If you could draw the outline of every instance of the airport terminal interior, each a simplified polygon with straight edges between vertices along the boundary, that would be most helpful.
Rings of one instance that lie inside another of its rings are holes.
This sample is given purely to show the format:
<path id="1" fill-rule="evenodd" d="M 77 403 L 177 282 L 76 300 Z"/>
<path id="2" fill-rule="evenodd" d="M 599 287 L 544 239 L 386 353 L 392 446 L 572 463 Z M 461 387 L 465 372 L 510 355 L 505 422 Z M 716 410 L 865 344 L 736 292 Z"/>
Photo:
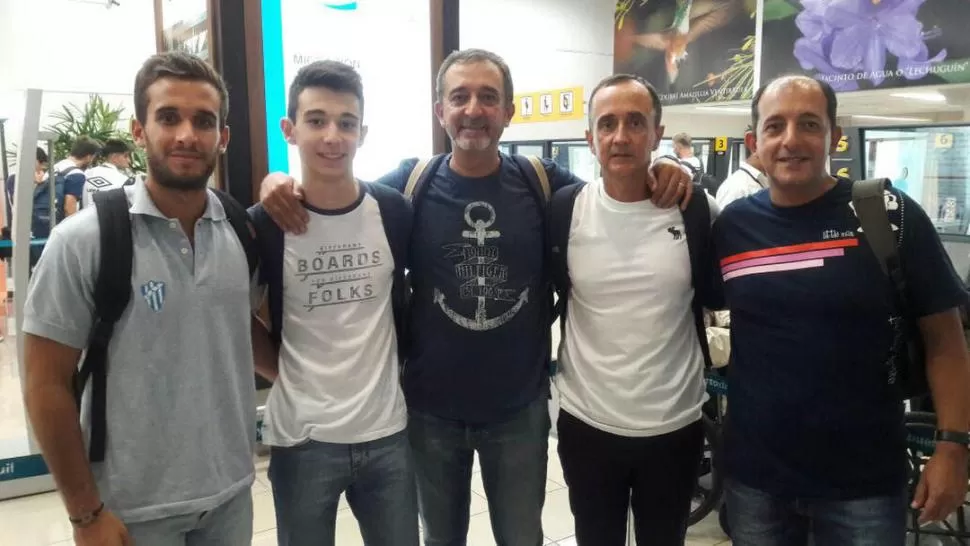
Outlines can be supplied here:
<path id="1" fill-rule="evenodd" d="M 0 142 L 3 180 L 15 178 L 20 191 L 7 184 L 0 255 L 0 290 L 8 295 L 0 315 L 0 546 L 73 545 L 72 527 L 27 421 L 22 392 L 24 295 L 30 283 L 31 256 L 45 245 L 18 211 L 30 208 L 29 178 L 38 146 L 50 157 L 49 168 L 62 161 L 78 138 L 132 142 L 129 125 L 135 110 L 133 79 L 145 59 L 161 51 L 185 50 L 209 61 L 228 83 L 231 141 L 210 182 L 248 206 L 258 200 L 260 183 L 270 171 L 299 175 L 299 152 L 284 140 L 278 121 L 286 115 L 286 90 L 300 67 L 319 59 L 336 59 L 358 68 L 363 80 L 369 134 L 353 165 L 360 180 L 373 180 L 396 168 L 402 159 L 449 152 L 452 143 L 434 116 L 434 76 L 444 56 L 457 49 L 482 48 L 504 57 L 513 75 L 515 115 L 499 141 L 502 153 L 546 158 L 588 182 L 600 178 L 600 167 L 586 140 L 590 93 L 601 79 L 614 73 L 635 73 L 653 84 L 661 97 L 665 131 L 654 156 L 678 156 L 717 185 L 739 170 L 749 154 L 744 135 L 750 129 L 752 96 L 760 84 L 782 74 L 802 74 L 828 82 L 838 93 L 838 122 L 845 134 L 830 158 L 829 173 L 854 180 L 886 178 L 925 209 L 961 279 L 970 277 L 970 33 L 970 3 L 960 0 L 883 1 L 805 0 L 225 0 L 0 0 Z M 722 500 L 707 444 L 685 544 L 696 546 L 731 544 L 721 510 Z M 549 445 L 549 467 L 542 521 L 545 544 L 578 544 L 553 425 Z M 267 446 L 257 446 L 253 546 L 278 544 Z M 970 544 L 966 513 L 960 511 L 943 523 L 921 528 L 910 520 L 907 543 L 940 546 Z M 848 29 L 860 40 L 858 59 L 832 50 L 837 23 L 826 18 L 825 6 L 860 5 L 862 23 Z M 477 460 L 473 474 L 468 545 L 495 544 Z M 336 524 L 338 546 L 364 544 L 355 517 L 342 498 Z M 891 28 L 882 11 L 904 1 L 913 5 L 906 28 Z M 135 149 L 127 172 L 134 176 L 146 172 L 145 154 Z M 268 383 L 258 380 L 259 411 L 269 392 Z M 559 343 L 559 324 L 553 326 L 553 355 Z M 554 424 L 558 409 L 555 394 L 549 406 Z M 636 544 L 631 525 L 627 543 Z"/>

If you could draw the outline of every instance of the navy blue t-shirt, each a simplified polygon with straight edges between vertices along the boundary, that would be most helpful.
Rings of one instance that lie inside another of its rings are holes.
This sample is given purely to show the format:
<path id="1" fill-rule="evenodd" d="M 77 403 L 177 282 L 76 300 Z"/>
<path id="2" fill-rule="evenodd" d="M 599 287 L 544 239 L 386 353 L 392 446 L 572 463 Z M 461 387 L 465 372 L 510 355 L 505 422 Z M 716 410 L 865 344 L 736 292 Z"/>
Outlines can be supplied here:
<path id="1" fill-rule="evenodd" d="M 902 405 L 889 379 L 888 362 L 892 333 L 889 321 L 891 288 L 867 242 L 851 204 L 851 181 L 841 179 L 827 194 L 803 206 L 784 208 L 773 206 L 767 190 L 733 203 L 722 212 L 715 225 L 715 242 L 727 302 L 732 314 L 732 360 L 729 375 L 729 414 L 726 435 L 727 474 L 743 484 L 777 495 L 829 499 L 847 499 L 902 493 L 907 469 Z M 886 196 L 890 219 L 900 240 L 900 259 L 910 292 L 912 312 L 918 318 L 963 305 L 967 295 L 928 217 L 913 199 L 893 189 Z"/>
<path id="2" fill-rule="evenodd" d="M 472 423 L 487 423 L 504 419 L 536 400 L 548 380 L 550 300 L 544 270 L 544 206 L 513 159 L 502 153 L 500 169 L 492 175 L 480 178 L 466 178 L 450 170 L 447 157 L 415 200 L 410 265 L 413 291 L 410 317 L 409 355 L 402 382 L 410 409 L 440 417 Z M 580 181 L 553 163 L 544 160 L 552 191 Z M 416 160 L 411 160 L 378 181 L 402 191 Z"/>

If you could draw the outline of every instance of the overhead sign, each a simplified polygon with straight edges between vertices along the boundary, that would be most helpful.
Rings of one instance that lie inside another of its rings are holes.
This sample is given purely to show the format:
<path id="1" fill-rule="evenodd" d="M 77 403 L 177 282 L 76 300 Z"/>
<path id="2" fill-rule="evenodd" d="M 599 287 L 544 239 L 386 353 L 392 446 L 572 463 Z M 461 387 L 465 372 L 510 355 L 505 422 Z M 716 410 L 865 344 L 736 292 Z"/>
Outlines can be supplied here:
<path id="1" fill-rule="evenodd" d="M 514 95 L 516 111 L 511 123 L 553 122 L 557 121 L 580 120 L 584 118 L 583 97 L 583 87 L 578 87 L 531 92 Z"/>

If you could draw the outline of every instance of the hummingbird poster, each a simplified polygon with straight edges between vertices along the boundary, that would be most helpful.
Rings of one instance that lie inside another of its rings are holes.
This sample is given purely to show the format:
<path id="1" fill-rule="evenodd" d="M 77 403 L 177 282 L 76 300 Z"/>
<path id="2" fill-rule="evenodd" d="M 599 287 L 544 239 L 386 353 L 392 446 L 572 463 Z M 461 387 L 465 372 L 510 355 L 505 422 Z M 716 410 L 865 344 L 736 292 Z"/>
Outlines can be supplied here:
<path id="1" fill-rule="evenodd" d="M 883 89 L 935 84 L 970 83 L 970 37 L 965 30 L 970 17 L 970 0 L 764 0 L 762 32 L 762 42 L 770 45 L 761 51 L 761 80 L 766 81 L 781 74 L 802 73 L 827 82 L 838 92 L 872 89 Z"/>
<path id="2" fill-rule="evenodd" d="M 618 0 L 616 5 L 614 36 L 614 72 L 638 74 L 655 86 L 664 105 L 707 103 L 749 99 L 753 96 L 755 81 L 757 0 Z"/>

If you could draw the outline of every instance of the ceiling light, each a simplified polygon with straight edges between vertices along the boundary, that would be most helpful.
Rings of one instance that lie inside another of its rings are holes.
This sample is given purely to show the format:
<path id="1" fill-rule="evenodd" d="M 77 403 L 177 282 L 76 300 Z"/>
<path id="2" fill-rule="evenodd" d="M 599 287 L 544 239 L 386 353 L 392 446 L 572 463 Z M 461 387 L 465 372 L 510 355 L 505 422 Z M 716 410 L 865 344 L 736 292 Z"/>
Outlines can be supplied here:
<path id="1" fill-rule="evenodd" d="M 891 93 L 890 96 L 900 98 L 910 99 L 931 102 L 941 102 L 945 103 L 947 99 L 944 95 L 936 91 L 932 91 L 928 92 L 907 92 Z"/>
<path id="2" fill-rule="evenodd" d="M 889 116 L 866 115 L 852 115 L 853 118 L 877 120 L 905 122 L 929 122 L 933 120 L 926 118 L 903 117 Z"/>

